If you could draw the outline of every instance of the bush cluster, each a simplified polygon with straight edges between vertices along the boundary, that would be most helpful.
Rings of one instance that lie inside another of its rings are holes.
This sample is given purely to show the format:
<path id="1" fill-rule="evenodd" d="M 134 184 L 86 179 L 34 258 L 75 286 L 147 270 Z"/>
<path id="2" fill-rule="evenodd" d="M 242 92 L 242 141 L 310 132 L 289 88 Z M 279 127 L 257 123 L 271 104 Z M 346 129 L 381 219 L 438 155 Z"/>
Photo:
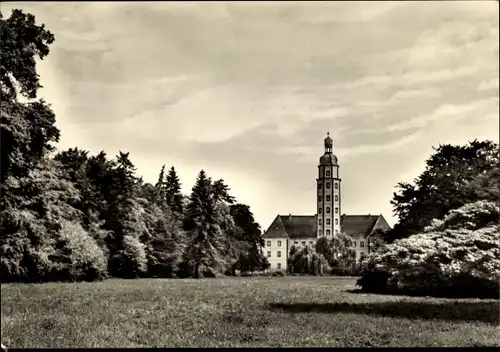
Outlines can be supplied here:
<path id="1" fill-rule="evenodd" d="M 500 293 L 500 244 L 499 207 L 492 202 L 478 201 L 452 211 L 442 220 L 437 220 L 421 234 L 413 235 L 384 246 L 376 252 L 369 255 L 363 263 L 362 274 L 358 282 L 363 291 L 383 293 L 457 297 L 498 297 Z"/>

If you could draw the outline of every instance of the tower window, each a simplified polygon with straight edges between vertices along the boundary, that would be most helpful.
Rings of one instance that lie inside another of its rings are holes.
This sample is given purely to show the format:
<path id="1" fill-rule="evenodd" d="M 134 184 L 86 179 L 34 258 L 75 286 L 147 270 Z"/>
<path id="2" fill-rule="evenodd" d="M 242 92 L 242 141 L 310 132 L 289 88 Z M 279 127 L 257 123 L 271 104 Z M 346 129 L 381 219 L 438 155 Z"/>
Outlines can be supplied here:
<path id="1" fill-rule="evenodd" d="M 329 177 L 330 176 L 330 172 L 328 169 L 326 172 L 326 176 Z"/>
<path id="2" fill-rule="evenodd" d="M 335 183 L 335 189 L 338 189 L 338 183 Z"/>
<path id="3" fill-rule="evenodd" d="M 326 188 L 329 189 L 330 189 L 330 182 L 327 182 L 326 184 Z"/>
<path id="4" fill-rule="evenodd" d="M 330 234 L 330 230 L 326 230 L 326 235 L 329 236 Z"/>
<path id="5" fill-rule="evenodd" d="M 281 258 L 281 251 L 278 251 L 277 253 L 277 257 L 280 258 Z"/>
<path id="6" fill-rule="evenodd" d="M 335 201 L 338 201 L 338 195 L 335 195 Z"/>
<path id="7" fill-rule="evenodd" d="M 327 195 L 326 197 L 326 201 L 329 202 L 331 199 L 330 195 Z"/>
<path id="8" fill-rule="evenodd" d="M 330 225 L 330 219 L 326 219 L 326 224 L 329 225 Z"/>
<path id="9" fill-rule="evenodd" d="M 319 214 L 322 214 L 322 208 L 319 208 Z"/>
<path id="10" fill-rule="evenodd" d="M 360 241 L 360 248 L 364 248 L 364 241 Z"/>
<path id="11" fill-rule="evenodd" d="M 330 213 L 330 207 L 327 207 L 326 209 L 326 213 Z"/>
<path id="12" fill-rule="evenodd" d="M 338 213 L 338 208 L 336 207 L 335 209 L 335 213 Z"/>
<path id="13" fill-rule="evenodd" d="M 338 225 L 338 219 L 335 219 L 335 224 Z"/>
<path id="14" fill-rule="evenodd" d="M 267 253 L 267 257 L 270 258 L 271 257 L 271 253 L 269 250 Z"/>
<path id="15" fill-rule="evenodd" d="M 318 185 L 318 189 L 322 189 L 322 185 L 320 182 Z"/>
<path id="16" fill-rule="evenodd" d="M 281 241 L 277 241 L 277 246 L 280 247 L 281 247 Z"/>
<path id="17" fill-rule="evenodd" d="M 322 196 L 318 196 L 318 201 L 321 202 L 322 200 Z"/>

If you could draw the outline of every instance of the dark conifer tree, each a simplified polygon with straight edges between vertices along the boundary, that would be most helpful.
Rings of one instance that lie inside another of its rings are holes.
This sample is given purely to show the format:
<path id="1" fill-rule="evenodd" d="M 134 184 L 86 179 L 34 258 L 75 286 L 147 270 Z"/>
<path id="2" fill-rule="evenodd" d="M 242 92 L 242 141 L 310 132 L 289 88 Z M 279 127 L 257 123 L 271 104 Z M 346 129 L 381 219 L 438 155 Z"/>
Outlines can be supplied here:
<path id="1" fill-rule="evenodd" d="M 196 183 L 193 187 L 186 211 L 184 224 L 188 239 L 184 266 L 189 274 L 197 278 L 201 277 L 208 272 L 216 272 L 224 269 L 224 259 L 225 255 L 223 252 L 225 241 L 220 225 L 217 222 L 218 215 L 215 203 L 211 179 L 207 177 L 205 171 L 201 170 L 198 176 Z"/>
<path id="2" fill-rule="evenodd" d="M 165 182 L 165 192 L 167 203 L 175 214 L 179 215 L 183 213 L 183 197 L 181 191 L 181 186 L 179 178 L 177 174 L 174 166 L 172 166 L 169 171 L 166 177 Z"/>

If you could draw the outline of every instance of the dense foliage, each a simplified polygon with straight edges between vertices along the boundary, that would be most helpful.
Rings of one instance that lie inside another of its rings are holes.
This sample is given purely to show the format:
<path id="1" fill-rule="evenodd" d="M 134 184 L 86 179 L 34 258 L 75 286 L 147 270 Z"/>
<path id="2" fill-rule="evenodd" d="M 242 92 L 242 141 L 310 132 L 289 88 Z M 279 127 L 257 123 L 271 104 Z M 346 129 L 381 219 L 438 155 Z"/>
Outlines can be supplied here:
<path id="1" fill-rule="evenodd" d="M 399 191 L 395 193 L 392 203 L 400 221 L 391 230 L 381 235 L 384 239 L 369 243 L 373 253 L 363 262 L 362 276 L 358 282 L 364 291 L 444 296 L 465 296 L 498 297 L 500 277 L 500 235 L 498 202 L 500 191 L 499 145 L 490 141 L 479 141 L 475 140 L 464 146 L 440 145 L 427 161 L 427 167 L 413 184 L 405 183 L 398 184 Z"/>
<path id="2" fill-rule="evenodd" d="M 331 270 L 331 269 L 327 260 L 322 254 L 317 252 L 312 248 L 310 246 L 306 246 L 299 249 L 292 245 L 290 252 L 288 263 L 288 269 L 289 273 L 318 276 L 321 275 L 329 275 Z"/>
<path id="3" fill-rule="evenodd" d="M 104 151 L 94 156 L 76 147 L 57 152 L 54 146 L 58 141 L 60 132 L 55 125 L 55 115 L 48 104 L 36 96 L 40 86 L 35 60 L 45 58 L 55 38 L 43 25 L 37 25 L 34 16 L 16 9 L 8 19 L 0 18 L 0 32 L 2 41 L 0 79 L 1 86 L 0 115 L 1 150 L 0 267 L 1 281 L 64 281 L 97 280 L 110 276 L 127 278 L 146 277 L 205 276 L 240 271 L 255 271 L 266 267 L 267 261 L 261 254 L 262 241 L 260 227 L 255 221 L 249 206 L 237 202 L 230 194 L 230 189 L 223 179 L 212 181 L 202 169 L 189 197 L 181 193 L 181 182 L 173 165 L 167 173 L 163 165 L 156 185 L 147 184 L 139 177 L 128 153 L 121 152 L 114 158 L 108 157 Z"/>
<path id="4" fill-rule="evenodd" d="M 381 248 L 376 252 L 371 254 L 364 263 L 362 276 L 358 282 L 364 291 L 441 296 L 469 297 L 469 296 L 498 298 L 500 291 L 500 210 L 497 204 L 481 200 L 450 211 L 442 220 L 436 220 L 422 233 L 398 240 Z"/>
<path id="5" fill-rule="evenodd" d="M 352 246 L 353 242 L 352 238 L 342 232 L 331 237 L 320 237 L 316 243 L 316 252 L 325 258 L 331 268 L 331 273 L 337 275 L 356 275 L 357 273 L 356 253 Z"/>
<path id="6" fill-rule="evenodd" d="M 392 202 L 395 214 L 400 218 L 393 230 L 388 232 L 385 237 L 389 242 L 421 232 L 429 225 L 433 219 L 442 219 L 451 209 L 457 209 L 466 204 L 481 200 L 497 202 L 500 196 L 499 145 L 490 141 L 479 141 L 475 140 L 464 146 L 444 144 L 439 146 L 426 162 L 426 168 L 413 184 L 403 182 L 398 184 L 399 191 L 394 194 Z"/>

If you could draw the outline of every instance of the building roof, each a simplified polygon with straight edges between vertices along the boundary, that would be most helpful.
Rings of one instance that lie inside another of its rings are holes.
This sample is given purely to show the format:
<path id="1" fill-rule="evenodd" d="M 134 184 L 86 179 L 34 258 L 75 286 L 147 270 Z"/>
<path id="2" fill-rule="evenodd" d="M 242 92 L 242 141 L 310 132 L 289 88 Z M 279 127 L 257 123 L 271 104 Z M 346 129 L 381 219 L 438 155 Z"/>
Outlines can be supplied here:
<path id="1" fill-rule="evenodd" d="M 284 226 L 286 232 L 290 238 L 304 238 L 317 237 L 317 216 L 297 215 L 293 216 L 289 215 L 287 216 L 280 216 L 282 222 Z"/>
<path id="2" fill-rule="evenodd" d="M 342 231 L 348 235 L 355 235 L 359 234 L 366 235 L 370 234 L 377 221 L 381 215 L 341 215 L 341 227 Z"/>
<path id="3" fill-rule="evenodd" d="M 317 238 L 317 215 L 278 215 L 265 232 L 263 236 L 265 238 Z M 369 235 L 372 231 L 378 219 L 382 217 L 382 215 L 341 215 L 341 228 L 343 232 L 349 235 Z"/>
<path id="4" fill-rule="evenodd" d="M 334 154 L 330 153 L 326 153 L 322 156 L 319 158 L 320 165 L 338 165 L 338 159 Z"/>
<path id="5" fill-rule="evenodd" d="M 263 238 L 289 238 L 289 237 L 285 229 L 280 215 L 278 215 L 265 232 L 263 236 Z"/>

